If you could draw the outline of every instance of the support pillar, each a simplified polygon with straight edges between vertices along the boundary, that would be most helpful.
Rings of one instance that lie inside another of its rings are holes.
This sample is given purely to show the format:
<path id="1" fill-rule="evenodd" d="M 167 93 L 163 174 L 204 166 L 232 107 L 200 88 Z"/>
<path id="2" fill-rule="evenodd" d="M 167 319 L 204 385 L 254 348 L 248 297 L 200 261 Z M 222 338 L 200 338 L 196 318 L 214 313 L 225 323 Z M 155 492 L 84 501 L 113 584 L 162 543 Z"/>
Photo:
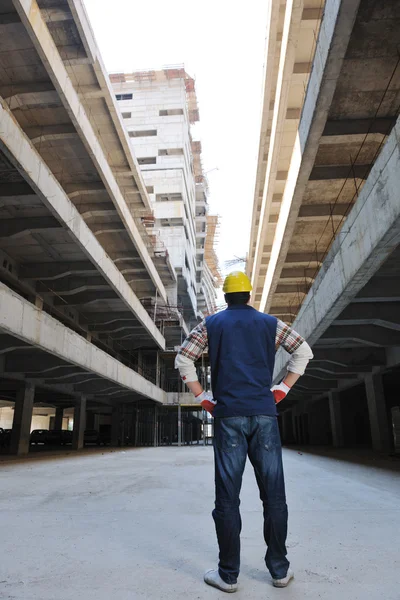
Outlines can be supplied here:
<path id="1" fill-rule="evenodd" d="M 344 437 L 343 418 L 341 405 L 340 400 L 340 395 L 338 391 L 330 391 L 329 394 L 329 401 L 330 417 L 332 434 L 333 444 L 334 447 L 344 447 L 345 443 L 344 441 Z"/>
<path id="2" fill-rule="evenodd" d="M 10 451 L 12 454 L 23 455 L 29 453 L 30 441 L 30 431 L 32 418 L 35 388 L 33 384 L 27 383 L 23 388 L 18 390 L 16 396 L 12 431 L 11 436 Z"/>
<path id="3" fill-rule="evenodd" d="M 111 437 L 110 444 L 115 447 L 118 446 L 119 437 L 120 421 L 120 411 L 118 406 L 114 406 L 112 409 L 111 422 Z"/>
<path id="4" fill-rule="evenodd" d="M 84 436 L 86 417 L 86 398 L 87 397 L 83 396 L 75 403 L 74 414 L 72 446 L 72 450 L 79 450 L 83 448 L 84 444 Z"/>
<path id="5" fill-rule="evenodd" d="M 160 387 L 161 381 L 161 371 L 160 373 L 161 368 L 159 352 L 157 352 L 156 359 L 156 386 L 159 387 Z"/>
<path id="6" fill-rule="evenodd" d="M 57 430 L 62 430 L 63 422 L 64 408 L 62 407 L 57 407 L 56 410 L 54 424 L 54 429 Z"/>
<path id="7" fill-rule="evenodd" d="M 390 453 L 390 441 L 389 426 L 386 406 L 382 376 L 378 374 L 368 374 L 365 379 L 366 392 L 370 424 L 373 449 L 378 452 L 386 453 Z"/>

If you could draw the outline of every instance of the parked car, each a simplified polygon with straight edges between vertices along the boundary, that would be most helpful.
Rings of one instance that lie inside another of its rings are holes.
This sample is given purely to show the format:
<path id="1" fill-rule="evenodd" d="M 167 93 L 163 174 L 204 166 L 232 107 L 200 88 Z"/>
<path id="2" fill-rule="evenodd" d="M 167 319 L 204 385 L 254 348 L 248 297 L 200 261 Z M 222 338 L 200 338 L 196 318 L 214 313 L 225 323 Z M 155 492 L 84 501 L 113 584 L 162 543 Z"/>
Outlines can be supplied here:
<path id="1" fill-rule="evenodd" d="M 62 435 L 61 440 L 62 445 L 72 444 L 72 442 L 73 432 L 68 430 L 62 430 Z"/>
<path id="2" fill-rule="evenodd" d="M 100 439 L 99 432 L 96 430 L 85 430 L 84 435 L 84 443 L 85 445 L 89 444 L 93 444 L 100 445 Z"/>
<path id="3" fill-rule="evenodd" d="M 58 446 L 70 444 L 72 443 L 72 432 L 67 430 L 48 430 L 45 437 L 45 442 L 47 445 Z"/>
<path id="4" fill-rule="evenodd" d="M 102 445 L 110 445 L 111 443 L 111 426 L 109 425 L 102 425 L 101 427 L 100 425 L 99 438 L 99 444 Z"/>
<path id="5" fill-rule="evenodd" d="M 49 432 L 48 430 L 42 429 L 32 430 L 30 437 L 30 444 L 46 444 L 47 442 L 47 437 L 46 437 Z"/>

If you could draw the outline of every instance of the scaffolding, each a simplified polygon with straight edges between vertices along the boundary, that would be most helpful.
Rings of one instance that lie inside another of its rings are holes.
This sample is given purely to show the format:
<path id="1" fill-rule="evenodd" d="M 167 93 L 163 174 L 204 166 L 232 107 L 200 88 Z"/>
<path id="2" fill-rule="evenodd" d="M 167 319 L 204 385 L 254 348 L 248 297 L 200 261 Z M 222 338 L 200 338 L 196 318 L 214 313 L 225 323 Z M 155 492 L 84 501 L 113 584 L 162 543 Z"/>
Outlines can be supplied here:
<path id="1" fill-rule="evenodd" d="M 207 215 L 207 233 L 205 243 L 205 260 L 212 274 L 214 281 L 214 287 L 217 288 L 221 287 L 223 278 L 221 272 L 218 258 L 215 250 L 215 246 L 219 239 L 220 217 L 217 215 Z"/>

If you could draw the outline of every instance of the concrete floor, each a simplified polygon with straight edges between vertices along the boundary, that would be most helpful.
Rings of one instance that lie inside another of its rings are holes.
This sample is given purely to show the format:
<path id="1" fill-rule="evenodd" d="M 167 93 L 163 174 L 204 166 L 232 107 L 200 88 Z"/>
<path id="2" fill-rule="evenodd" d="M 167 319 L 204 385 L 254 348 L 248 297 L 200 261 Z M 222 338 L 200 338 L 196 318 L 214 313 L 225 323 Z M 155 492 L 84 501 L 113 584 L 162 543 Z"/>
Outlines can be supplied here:
<path id="1" fill-rule="evenodd" d="M 213 504 L 213 464 L 211 448 L 196 447 L 168 448 L 119 451 L 101 450 L 94 453 L 2 463 L 0 467 L 0 529 L 1 535 L 0 598 L 14 600 L 120 600 L 219 599 L 227 596 L 202 583 L 203 570 L 216 566 L 217 552 L 211 512 Z M 246 472 L 242 495 L 242 569 L 238 599 L 339 600 L 400 600 L 400 503 L 400 474 L 396 463 L 374 461 L 372 465 L 351 463 L 348 455 L 299 454 L 296 450 L 284 450 L 290 515 L 289 556 L 296 573 L 296 580 L 287 590 L 275 590 L 263 565 L 263 546 L 261 513 L 257 490 L 250 467 Z"/>

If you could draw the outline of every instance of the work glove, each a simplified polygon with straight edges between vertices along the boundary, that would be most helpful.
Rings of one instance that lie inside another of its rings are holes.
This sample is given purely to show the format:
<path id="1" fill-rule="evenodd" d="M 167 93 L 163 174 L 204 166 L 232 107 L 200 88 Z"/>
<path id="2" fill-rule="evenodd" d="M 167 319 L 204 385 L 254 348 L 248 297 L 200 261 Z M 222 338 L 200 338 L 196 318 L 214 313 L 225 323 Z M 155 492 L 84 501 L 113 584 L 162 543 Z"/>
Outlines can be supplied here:
<path id="1" fill-rule="evenodd" d="M 213 400 L 213 397 L 211 393 L 202 391 L 202 393 L 194 397 L 196 398 L 196 399 L 206 411 L 212 414 L 215 406 L 217 402 Z"/>
<path id="2" fill-rule="evenodd" d="M 283 400 L 289 392 L 291 388 L 282 381 L 279 385 L 276 385 L 271 388 L 275 401 L 276 405 L 277 404 Z"/>

